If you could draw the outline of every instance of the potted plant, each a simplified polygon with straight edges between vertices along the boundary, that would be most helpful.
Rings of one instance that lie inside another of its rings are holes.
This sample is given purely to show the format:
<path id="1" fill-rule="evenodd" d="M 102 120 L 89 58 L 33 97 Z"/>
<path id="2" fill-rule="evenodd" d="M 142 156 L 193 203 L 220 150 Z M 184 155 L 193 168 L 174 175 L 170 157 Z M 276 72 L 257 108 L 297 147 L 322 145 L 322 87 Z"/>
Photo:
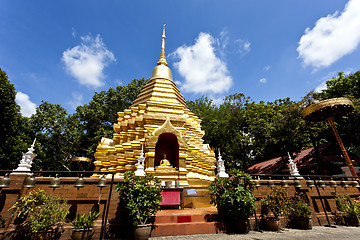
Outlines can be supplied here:
<path id="1" fill-rule="evenodd" d="M 45 192 L 44 190 L 39 189 L 36 191 L 32 191 L 17 200 L 17 202 L 9 209 L 15 209 L 12 215 L 17 214 L 18 217 L 28 217 L 29 221 L 29 227 L 31 234 L 31 239 L 55 239 L 59 237 L 59 228 L 63 225 L 63 221 L 69 212 L 68 208 L 67 203 L 59 198 Z"/>
<path id="2" fill-rule="evenodd" d="M 312 220 L 311 218 L 312 210 L 308 203 L 301 197 L 299 196 L 295 196 L 297 197 L 292 198 L 290 202 L 290 207 L 289 214 L 293 227 L 300 229 L 312 229 Z"/>
<path id="3" fill-rule="evenodd" d="M 155 216 L 159 208 L 159 205 L 162 200 L 162 194 L 161 196 L 162 189 L 158 187 L 160 184 L 160 180 L 151 174 L 147 174 L 143 177 L 135 176 L 134 171 L 127 171 L 124 176 L 124 181 L 119 183 L 115 190 L 119 192 L 120 201 L 124 206 L 133 222 L 135 239 L 148 239 L 150 235 L 151 231 L 152 223 L 152 217 Z"/>
<path id="4" fill-rule="evenodd" d="M 72 226 L 74 227 L 73 232 L 71 238 L 73 240 L 86 240 L 91 239 L 91 238 L 93 231 L 92 231 L 95 224 L 95 221 L 98 217 L 100 213 L 95 211 L 91 210 L 89 214 L 88 215 L 84 214 L 80 215 L 81 214 L 77 214 L 75 220 L 71 222 Z"/>
<path id="5" fill-rule="evenodd" d="M 351 226 L 360 226 L 360 220 L 359 222 L 360 214 L 360 204 L 359 202 L 355 200 L 351 200 L 349 195 L 337 195 L 335 198 L 338 209 L 343 212 L 344 216 L 344 221 L 346 225 Z"/>
<path id="6" fill-rule="evenodd" d="M 240 171 L 232 171 L 229 178 L 220 178 L 218 177 L 209 185 L 211 201 L 218 209 L 218 212 L 223 221 L 228 222 L 229 228 L 228 230 L 240 233 L 247 233 L 250 229 L 249 218 L 253 212 L 255 208 L 255 198 L 253 194 L 253 190 L 254 186 L 251 180 L 251 176 Z"/>
<path id="7" fill-rule="evenodd" d="M 270 194 L 260 200 L 262 208 L 263 219 L 262 219 L 265 225 L 267 230 L 275 231 L 279 231 L 281 227 L 280 220 L 280 216 L 287 216 L 289 211 L 290 200 L 288 197 L 285 189 L 280 187 L 273 187 Z M 270 215 L 272 212 L 272 216 Z"/>

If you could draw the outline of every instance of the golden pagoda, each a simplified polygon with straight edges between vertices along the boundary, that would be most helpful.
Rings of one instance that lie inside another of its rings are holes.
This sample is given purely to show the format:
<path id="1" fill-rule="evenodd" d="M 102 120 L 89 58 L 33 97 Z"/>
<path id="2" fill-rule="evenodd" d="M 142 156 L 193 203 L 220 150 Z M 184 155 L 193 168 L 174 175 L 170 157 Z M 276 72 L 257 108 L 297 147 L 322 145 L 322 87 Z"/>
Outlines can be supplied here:
<path id="1" fill-rule="evenodd" d="M 167 64 L 165 56 L 165 25 L 162 36 L 162 44 L 160 56 L 156 66 L 152 72 L 151 78 L 143 88 L 131 107 L 122 112 L 118 112 L 118 122 L 114 124 L 114 130 L 113 139 L 103 138 L 99 144 L 95 154 L 95 161 L 96 171 L 109 171 L 116 172 L 115 177 L 122 177 L 127 170 L 136 170 L 139 156 L 143 150 L 145 157 L 145 172 L 153 174 L 164 182 L 170 180 L 174 184 L 177 179 L 182 187 L 201 187 L 208 186 L 215 177 L 216 160 L 214 152 L 210 148 L 208 144 L 203 144 L 204 131 L 200 127 L 201 120 L 189 110 L 184 99 L 172 78 L 172 73 Z M 99 177 L 96 173 L 93 177 Z"/>

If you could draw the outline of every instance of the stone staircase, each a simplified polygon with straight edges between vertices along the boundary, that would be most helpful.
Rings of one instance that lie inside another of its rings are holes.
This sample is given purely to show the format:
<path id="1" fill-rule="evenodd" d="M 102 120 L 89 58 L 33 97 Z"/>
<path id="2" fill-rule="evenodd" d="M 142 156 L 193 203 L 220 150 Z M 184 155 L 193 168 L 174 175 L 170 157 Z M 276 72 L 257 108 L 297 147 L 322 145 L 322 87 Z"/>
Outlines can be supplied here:
<path id="1" fill-rule="evenodd" d="M 186 235 L 201 234 L 223 233 L 223 224 L 216 221 L 217 217 L 217 209 L 213 207 L 211 208 L 183 209 L 169 210 L 163 210 L 158 212 L 156 216 L 155 223 L 155 227 L 151 233 L 151 237 L 166 236 Z"/>

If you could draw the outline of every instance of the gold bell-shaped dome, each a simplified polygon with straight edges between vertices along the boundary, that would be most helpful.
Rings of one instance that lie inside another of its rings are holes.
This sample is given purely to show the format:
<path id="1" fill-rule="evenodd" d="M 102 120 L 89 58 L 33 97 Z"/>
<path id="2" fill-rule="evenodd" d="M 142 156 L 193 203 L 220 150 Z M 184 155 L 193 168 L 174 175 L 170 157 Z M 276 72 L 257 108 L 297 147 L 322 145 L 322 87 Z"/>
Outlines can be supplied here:
<path id="1" fill-rule="evenodd" d="M 172 80 L 172 73 L 169 67 L 165 66 L 167 65 L 157 65 L 153 70 L 152 72 L 151 79 L 167 79 Z"/>

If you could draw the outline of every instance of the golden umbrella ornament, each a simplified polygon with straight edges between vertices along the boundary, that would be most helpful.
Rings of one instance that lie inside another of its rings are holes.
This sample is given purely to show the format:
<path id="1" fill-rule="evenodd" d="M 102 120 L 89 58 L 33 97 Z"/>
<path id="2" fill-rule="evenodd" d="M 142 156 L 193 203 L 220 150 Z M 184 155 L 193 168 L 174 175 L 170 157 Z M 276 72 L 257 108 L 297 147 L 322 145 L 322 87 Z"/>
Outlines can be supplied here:
<path id="1" fill-rule="evenodd" d="M 304 119 L 312 121 L 318 121 L 327 120 L 331 127 L 337 140 L 348 166 L 353 177 L 357 177 L 355 170 L 337 130 L 334 123 L 334 117 L 347 115 L 349 113 L 354 110 L 354 106 L 351 100 L 347 98 L 342 97 L 340 98 L 333 98 L 321 101 L 317 103 L 311 105 L 304 109 L 302 114 Z"/>
<path id="2" fill-rule="evenodd" d="M 73 157 L 72 160 L 74 162 L 78 162 L 79 164 L 79 171 L 81 171 L 83 163 L 86 162 L 87 162 L 91 163 L 91 159 L 86 157 Z"/>

